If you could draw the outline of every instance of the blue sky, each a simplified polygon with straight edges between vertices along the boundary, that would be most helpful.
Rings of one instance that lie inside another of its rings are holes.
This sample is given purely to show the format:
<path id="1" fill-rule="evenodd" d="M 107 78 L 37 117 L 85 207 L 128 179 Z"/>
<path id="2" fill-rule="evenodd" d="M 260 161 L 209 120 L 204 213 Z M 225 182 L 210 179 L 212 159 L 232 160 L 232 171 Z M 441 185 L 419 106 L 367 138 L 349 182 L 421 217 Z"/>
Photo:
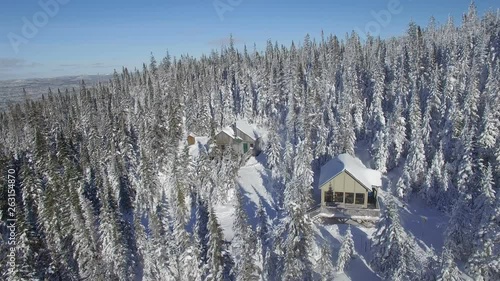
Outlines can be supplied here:
<path id="1" fill-rule="evenodd" d="M 132 70 L 148 61 L 152 51 L 159 61 L 168 50 L 172 56 L 179 56 L 186 53 L 196 56 L 219 48 L 232 33 L 239 48 L 245 44 L 251 49 L 256 44 L 258 49 L 265 49 L 267 39 L 288 45 L 293 41 L 300 42 L 308 32 L 314 38 L 319 38 L 321 32 L 337 34 L 342 39 L 347 32 L 371 30 L 378 32 L 380 36 L 387 37 L 404 33 L 410 20 L 414 20 L 418 24 L 426 26 L 431 15 L 440 23 L 444 23 L 450 14 L 458 24 L 461 20 L 461 16 L 468 8 L 471 0 L 381 0 L 336 1 L 332 0 L 302 1 L 284 0 L 146 0 L 140 1 L 118 0 L 4 0 L 0 12 L 0 80 L 86 74 L 106 74 L 125 66 Z M 481 15 L 487 10 L 500 8 L 500 3 L 496 0 L 475 1 Z M 390 14 L 390 21 L 378 20 L 374 14 L 383 10 Z M 50 9 L 44 10 L 42 3 L 49 3 Z"/>

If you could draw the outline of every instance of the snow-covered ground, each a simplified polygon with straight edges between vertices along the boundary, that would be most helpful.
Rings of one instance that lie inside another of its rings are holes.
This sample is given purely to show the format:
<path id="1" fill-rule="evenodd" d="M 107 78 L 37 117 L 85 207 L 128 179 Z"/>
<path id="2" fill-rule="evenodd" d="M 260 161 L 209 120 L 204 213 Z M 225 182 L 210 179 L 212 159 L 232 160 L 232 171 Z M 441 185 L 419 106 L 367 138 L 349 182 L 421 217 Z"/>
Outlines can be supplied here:
<path id="1" fill-rule="evenodd" d="M 255 215 L 260 201 L 270 218 L 275 217 L 276 213 L 275 203 L 270 190 L 271 184 L 269 180 L 270 176 L 270 171 L 266 169 L 261 161 L 263 161 L 262 155 L 257 157 L 250 157 L 244 166 L 239 170 L 237 182 L 242 188 L 244 192 L 245 204 L 246 210 L 251 224 L 255 226 L 256 222 Z M 232 228 L 234 217 L 234 201 L 229 200 L 226 204 L 215 205 L 215 210 L 219 219 L 226 240 L 230 242 L 234 234 Z"/>
<path id="2" fill-rule="evenodd" d="M 415 200 L 408 202 L 402 202 L 395 198 L 396 202 L 400 209 L 402 223 L 407 232 L 413 235 L 419 247 L 417 251 L 423 260 L 432 251 L 439 255 L 443 246 L 444 232 L 448 219 L 446 215 L 439 211 L 428 206 L 420 200 Z M 251 223 L 256 224 L 255 215 L 259 202 L 264 206 L 271 220 L 276 217 L 276 206 L 271 189 L 272 185 L 270 171 L 265 167 L 264 154 L 257 157 L 250 157 L 246 163 L 239 171 L 237 181 L 244 191 L 245 206 Z M 369 228 L 352 222 L 351 229 L 356 253 L 356 257 L 352 260 L 345 273 L 339 272 L 335 273 L 335 280 L 369 281 L 376 280 L 383 280 L 370 268 L 372 237 L 376 228 Z M 329 225 L 314 221 L 314 232 L 317 245 L 322 245 L 325 241 L 331 245 L 333 254 L 332 260 L 336 263 L 338 251 L 348 226 L 344 224 L 335 224 Z M 234 211 L 234 200 L 229 199 L 227 203 L 216 205 L 215 209 L 226 240 L 231 241 L 234 235 L 233 231 Z M 396 182 L 398 175 L 398 168 L 383 179 L 384 185 L 379 194 L 382 198 L 390 196 L 386 185 L 390 182 Z M 369 155 L 360 147 L 357 152 L 357 156 L 366 167 L 371 167 Z M 199 149 L 206 146 L 207 138 L 200 138 L 198 144 L 191 147 L 190 151 L 191 155 L 197 155 Z M 319 250 L 317 247 L 314 251 L 314 259 L 318 258 Z"/>

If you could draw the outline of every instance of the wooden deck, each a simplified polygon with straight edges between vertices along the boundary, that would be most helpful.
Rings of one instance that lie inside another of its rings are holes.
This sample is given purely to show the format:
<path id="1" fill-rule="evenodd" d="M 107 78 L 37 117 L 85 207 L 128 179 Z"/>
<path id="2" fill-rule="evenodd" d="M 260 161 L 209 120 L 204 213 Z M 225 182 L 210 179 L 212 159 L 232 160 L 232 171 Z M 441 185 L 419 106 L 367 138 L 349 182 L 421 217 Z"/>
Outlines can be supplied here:
<path id="1" fill-rule="evenodd" d="M 350 205 L 339 204 L 332 206 L 327 206 L 319 205 L 312 208 L 308 211 L 309 217 L 314 220 L 320 218 L 337 218 L 341 219 L 362 220 L 378 220 L 380 214 L 380 210 L 374 206 L 369 206 L 369 208 L 364 208 L 356 206 Z"/>

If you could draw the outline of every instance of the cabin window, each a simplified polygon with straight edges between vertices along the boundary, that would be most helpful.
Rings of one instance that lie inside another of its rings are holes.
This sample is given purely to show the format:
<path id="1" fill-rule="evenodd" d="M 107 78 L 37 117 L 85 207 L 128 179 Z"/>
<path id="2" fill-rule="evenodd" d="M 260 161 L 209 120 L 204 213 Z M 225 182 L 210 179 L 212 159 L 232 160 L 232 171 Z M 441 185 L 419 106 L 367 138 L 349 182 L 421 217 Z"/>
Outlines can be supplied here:
<path id="1" fill-rule="evenodd" d="M 344 193 L 342 192 L 335 192 L 335 196 L 334 201 L 338 203 L 343 203 L 344 195 Z"/>
<path id="2" fill-rule="evenodd" d="M 345 193 L 345 203 L 348 204 L 353 204 L 354 202 L 354 193 Z"/>
<path id="3" fill-rule="evenodd" d="M 333 202 L 333 191 L 329 190 L 330 191 L 326 191 L 325 194 L 325 202 Z"/>
<path id="4" fill-rule="evenodd" d="M 358 204 L 363 205 L 364 203 L 365 194 L 363 193 L 356 193 L 355 202 L 355 204 Z"/>
<path id="5" fill-rule="evenodd" d="M 252 143 L 250 143 L 250 148 L 253 149 L 254 148 L 254 144 Z"/>

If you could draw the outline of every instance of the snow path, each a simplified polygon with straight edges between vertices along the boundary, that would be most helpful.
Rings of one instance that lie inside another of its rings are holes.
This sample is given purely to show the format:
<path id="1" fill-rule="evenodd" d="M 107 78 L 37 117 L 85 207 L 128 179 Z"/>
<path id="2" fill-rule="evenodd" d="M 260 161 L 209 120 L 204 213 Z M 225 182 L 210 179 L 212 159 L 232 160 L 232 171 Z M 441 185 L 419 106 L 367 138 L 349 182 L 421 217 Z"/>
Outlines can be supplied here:
<path id="1" fill-rule="evenodd" d="M 271 219 L 276 216 L 275 203 L 270 190 L 272 183 L 270 177 L 270 171 L 264 167 L 262 155 L 257 157 L 250 157 L 244 166 L 239 171 L 237 181 L 242 188 L 244 193 L 245 204 L 245 208 L 249 218 L 249 223 L 255 227 L 257 220 L 255 216 L 260 201 Z M 234 235 L 232 227 L 234 219 L 234 214 L 235 210 L 233 198 L 230 201 L 224 204 L 219 204 L 214 207 L 215 210 L 220 223 L 223 230 L 224 236 L 227 241 L 231 241 Z"/>

